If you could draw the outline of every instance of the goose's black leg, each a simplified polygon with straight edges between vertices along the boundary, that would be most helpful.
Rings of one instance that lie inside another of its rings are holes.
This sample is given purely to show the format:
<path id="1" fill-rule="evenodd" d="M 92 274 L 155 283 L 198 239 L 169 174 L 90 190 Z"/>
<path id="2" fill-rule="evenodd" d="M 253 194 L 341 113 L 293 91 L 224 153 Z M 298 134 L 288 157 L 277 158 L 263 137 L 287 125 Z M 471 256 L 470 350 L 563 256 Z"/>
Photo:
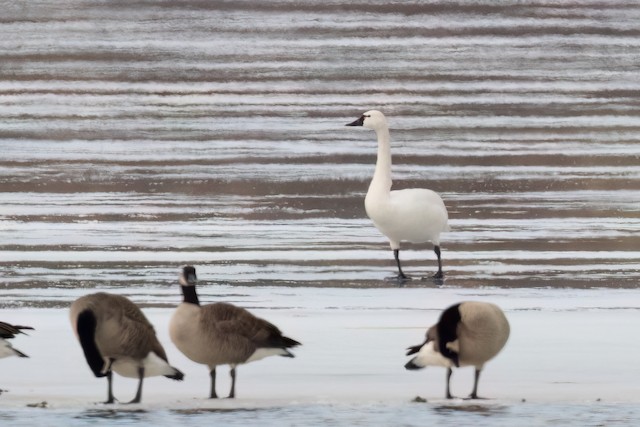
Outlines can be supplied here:
<path id="1" fill-rule="evenodd" d="M 450 392 L 450 379 L 452 375 L 452 370 L 451 368 L 447 368 L 446 381 L 446 398 L 448 399 L 452 399 L 453 397 Z"/>
<path id="2" fill-rule="evenodd" d="M 228 398 L 235 398 L 235 394 L 236 374 L 236 368 L 234 367 L 232 367 L 230 371 L 230 374 L 232 381 L 231 389 Z"/>
<path id="3" fill-rule="evenodd" d="M 103 403 L 106 404 L 113 404 L 115 401 L 115 399 L 112 392 L 112 382 L 113 382 L 112 378 L 113 374 L 112 373 L 111 366 L 114 361 L 114 359 L 109 359 L 109 362 L 107 367 L 106 368 L 106 375 L 108 383 L 108 398 L 106 402 Z"/>
<path id="4" fill-rule="evenodd" d="M 141 402 L 142 390 L 144 375 L 145 370 L 144 367 L 139 367 L 138 370 L 139 382 L 136 395 L 133 400 L 128 403 L 134 404 L 132 403 L 139 403 Z"/>
<path id="5" fill-rule="evenodd" d="M 218 398 L 215 388 L 216 378 L 216 369 L 217 368 L 213 367 L 210 372 L 211 382 L 211 387 L 210 398 Z"/>
<path id="6" fill-rule="evenodd" d="M 476 368 L 475 371 L 474 384 L 472 392 L 469 397 L 469 399 L 479 399 L 478 395 L 477 394 L 478 385 L 480 374 L 480 370 Z"/>

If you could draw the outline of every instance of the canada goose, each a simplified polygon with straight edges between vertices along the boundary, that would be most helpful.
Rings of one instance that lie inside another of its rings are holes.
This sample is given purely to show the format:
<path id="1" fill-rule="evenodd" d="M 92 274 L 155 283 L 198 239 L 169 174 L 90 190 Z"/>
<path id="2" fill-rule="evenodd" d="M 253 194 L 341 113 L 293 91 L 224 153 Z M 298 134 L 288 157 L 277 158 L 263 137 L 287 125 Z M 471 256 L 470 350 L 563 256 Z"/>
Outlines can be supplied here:
<path id="1" fill-rule="evenodd" d="M 414 243 L 422 243 L 429 242 L 433 244 L 438 263 L 438 271 L 433 277 L 441 280 L 444 276 L 442 268 L 440 244 L 440 233 L 448 230 L 448 212 L 440 196 L 432 190 L 419 188 L 415 188 L 392 191 L 390 137 L 388 125 L 385 117 L 380 111 L 372 110 L 366 112 L 358 119 L 346 126 L 362 126 L 376 131 L 378 142 L 377 160 L 374 174 L 365 198 L 365 211 L 378 230 L 388 238 L 393 251 L 398 270 L 398 281 L 403 281 L 409 279 L 402 270 L 399 255 L 401 241 L 408 241 Z"/>
<path id="2" fill-rule="evenodd" d="M 27 355 L 18 350 L 14 348 L 8 340 L 14 338 L 18 334 L 26 334 L 21 330 L 33 330 L 33 328 L 28 326 L 14 325 L 4 322 L 0 322 L 0 358 L 3 358 L 11 356 L 28 357 Z"/>
<path id="3" fill-rule="evenodd" d="M 447 367 L 446 398 L 452 398 L 449 384 L 452 373 L 452 367 L 469 366 L 475 366 L 475 376 L 473 389 L 469 398 L 478 399 L 477 390 L 480 373 L 485 363 L 497 355 L 504 346 L 509 336 L 510 330 L 509 324 L 502 310 L 494 304 L 483 302 L 464 302 L 454 305 L 443 311 L 437 324 L 427 330 L 425 343 L 408 348 L 407 355 L 418 354 L 406 364 L 405 368 L 411 370 L 420 369 L 430 365 Z"/>
<path id="4" fill-rule="evenodd" d="M 105 403 L 114 403 L 114 397 L 112 391 L 112 370 L 125 377 L 140 378 L 136 395 L 130 403 L 139 403 L 141 399 L 143 378 L 161 375 L 176 380 L 182 380 L 184 376 L 179 370 L 169 365 L 165 351 L 156 336 L 154 328 L 137 306 L 123 296 L 100 292 L 81 297 L 71 305 L 70 316 L 73 329 L 82 347 L 88 364 L 96 377 L 107 376 L 108 386 L 108 398 Z"/>
<path id="5" fill-rule="evenodd" d="M 183 296 L 183 302 L 179 304 L 170 321 L 170 337 L 178 349 L 194 362 L 207 365 L 210 371 L 211 383 L 210 398 L 218 398 L 215 388 L 217 365 L 229 365 L 232 382 L 229 398 L 235 398 L 236 366 L 274 355 L 295 357 L 288 349 L 300 345 L 300 343 L 283 335 L 275 325 L 253 315 L 245 309 L 226 303 L 214 303 L 201 306 L 196 291 L 197 277 L 195 267 L 185 265 L 179 279 Z"/>

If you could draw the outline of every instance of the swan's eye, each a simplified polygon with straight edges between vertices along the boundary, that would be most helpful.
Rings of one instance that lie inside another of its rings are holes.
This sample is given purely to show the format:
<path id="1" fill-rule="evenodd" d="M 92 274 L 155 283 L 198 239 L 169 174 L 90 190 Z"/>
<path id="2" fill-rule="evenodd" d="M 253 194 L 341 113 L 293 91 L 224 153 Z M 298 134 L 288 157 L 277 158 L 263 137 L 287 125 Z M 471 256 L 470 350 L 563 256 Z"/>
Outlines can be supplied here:
<path id="1" fill-rule="evenodd" d="M 363 115 L 363 118 L 369 118 L 372 116 L 368 115 Z"/>

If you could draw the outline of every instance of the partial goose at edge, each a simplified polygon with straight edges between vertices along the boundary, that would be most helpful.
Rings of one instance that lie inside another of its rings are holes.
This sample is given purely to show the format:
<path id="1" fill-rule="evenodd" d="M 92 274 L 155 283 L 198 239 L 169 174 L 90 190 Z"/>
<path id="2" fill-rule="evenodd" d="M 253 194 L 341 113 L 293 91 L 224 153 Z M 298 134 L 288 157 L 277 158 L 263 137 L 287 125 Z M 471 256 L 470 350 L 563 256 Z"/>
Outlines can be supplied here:
<path id="1" fill-rule="evenodd" d="M 33 330 L 34 328 L 28 326 L 14 325 L 0 321 L 0 358 L 15 356 L 24 358 L 29 357 L 24 353 L 14 348 L 8 340 L 13 338 L 18 334 L 27 334 L 21 331 L 26 330 Z"/>

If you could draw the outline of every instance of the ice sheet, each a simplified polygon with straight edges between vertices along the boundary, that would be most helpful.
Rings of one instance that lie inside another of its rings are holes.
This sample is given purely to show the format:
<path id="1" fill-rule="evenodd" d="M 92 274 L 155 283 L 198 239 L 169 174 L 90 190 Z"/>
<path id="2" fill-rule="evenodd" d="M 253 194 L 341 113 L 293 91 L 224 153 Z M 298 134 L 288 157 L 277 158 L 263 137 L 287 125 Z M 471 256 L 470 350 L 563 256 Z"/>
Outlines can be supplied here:
<path id="1" fill-rule="evenodd" d="M 203 408 L 258 406 L 276 406 L 304 403 L 327 403 L 405 402 L 419 395 L 430 401 L 442 401 L 444 392 L 444 369 L 434 368 L 411 372 L 404 369 L 406 347 L 420 343 L 428 326 L 436 321 L 440 310 L 453 303 L 466 300 L 492 301 L 503 307 L 511 324 L 512 334 L 503 352 L 487 365 L 481 377 L 480 394 L 500 403 L 529 402 L 639 402 L 637 356 L 640 346 L 634 337 L 639 325 L 640 298 L 637 290 L 475 289 L 319 289 L 243 288 L 225 286 L 206 289 L 201 298 L 203 302 L 226 301 L 244 306 L 275 323 L 288 335 L 303 342 L 294 359 L 275 357 L 240 367 L 238 371 L 238 398 L 235 402 L 207 400 L 209 381 L 207 369 L 188 360 L 175 349 L 169 340 L 167 327 L 172 308 L 144 308 L 145 312 L 153 323 L 172 363 L 187 374 L 182 384 L 163 378 L 146 379 L 142 407 Z M 89 408 L 106 397 L 106 380 L 94 378 L 71 331 L 65 309 L 3 309 L 3 320 L 35 326 L 35 332 L 14 339 L 15 346 L 30 355 L 29 359 L 10 358 L 2 361 L 2 387 L 10 391 L 2 395 L 3 405 L 21 406 L 45 400 L 51 408 Z M 471 391 L 473 368 L 455 370 L 452 382 L 453 394 L 464 397 Z M 130 400 L 135 392 L 136 381 L 115 377 L 115 395 L 124 401 Z M 157 301 L 158 297 L 124 291 L 135 301 L 149 304 Z M 228 391 L 229 382 L 224 369 L 219 369 L 218 391 L 223 395 Z M 168 293 L 161 299 L 179 301 L 177 285 L 175 295 Z M 69 292 L 69 301 L 82 292 Z"/>

